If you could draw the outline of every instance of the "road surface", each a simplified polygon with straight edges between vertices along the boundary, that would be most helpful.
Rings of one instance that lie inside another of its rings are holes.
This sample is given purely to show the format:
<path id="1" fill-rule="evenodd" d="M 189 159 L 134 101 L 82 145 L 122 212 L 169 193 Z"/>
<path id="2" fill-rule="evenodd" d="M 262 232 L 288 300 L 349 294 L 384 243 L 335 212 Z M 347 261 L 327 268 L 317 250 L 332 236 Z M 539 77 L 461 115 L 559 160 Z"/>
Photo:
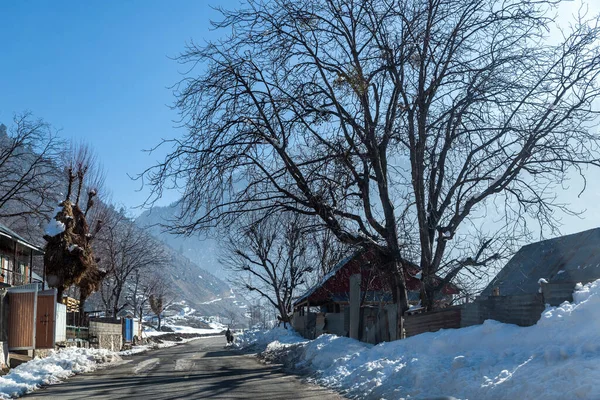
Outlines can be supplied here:
<path id="1" fill-rule="evenodd" d="M 168 348 L 156 350 L 123 358 L 123 362 L 94 372 L 73 377 L 65 382 L 42 389 L 24 397 L 30 400 L 35 399 L 143 399 L 147 400 L 186 399 L 302 399 L 338 400 L 343 398 L 334 393 L 322 388 L 303 382 L 301 378 L 283 373 L 279 367 L 261 365 L 252 355 L 245 355 L 238 351 L 224 348 L 225 338 L 205 338 Z"/>

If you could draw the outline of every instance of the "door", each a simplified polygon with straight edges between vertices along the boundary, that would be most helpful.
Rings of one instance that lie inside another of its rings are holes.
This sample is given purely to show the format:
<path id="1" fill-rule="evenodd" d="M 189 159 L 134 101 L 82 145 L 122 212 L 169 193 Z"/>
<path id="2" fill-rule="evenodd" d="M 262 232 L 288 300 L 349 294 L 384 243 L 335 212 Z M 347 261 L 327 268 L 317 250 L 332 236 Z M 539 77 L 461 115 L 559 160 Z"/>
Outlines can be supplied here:
<path id="1" fill-rule="evenodd" d="M 26 285 L 8 289 L 9 308 L 8 325 L 8 346 L 9 350 L 27 350 L 35 348 L 36 314 L 38 285 Z"/>
<path id="2" fill-rule="evenodd" d="M 38 292 L 36 326 L 36 332 L 35 349 L 49 349 L 54 348 L 55 340 L 56 303 L 56 290 L 52 289 Z"/>
<path id="3" fill-rule="evenodd" d="M 124 338 L 125 336 L 125 342 L 132 342 L 133 338 L 133 319 L 129 318 L 125 318 L 127 319 L 124 319 L 125 325 L 124 323 L 125 329 L 125 333 Z"/>

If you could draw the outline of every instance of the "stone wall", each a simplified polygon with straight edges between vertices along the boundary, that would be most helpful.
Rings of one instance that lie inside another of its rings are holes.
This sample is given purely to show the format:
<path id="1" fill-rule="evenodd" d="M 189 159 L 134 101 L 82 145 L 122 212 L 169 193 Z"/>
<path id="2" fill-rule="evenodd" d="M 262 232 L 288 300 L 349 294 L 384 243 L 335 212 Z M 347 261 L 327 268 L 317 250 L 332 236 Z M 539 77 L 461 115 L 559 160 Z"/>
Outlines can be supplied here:
<path id="1" fill-rule="evenodd" d="M 123 345 L 122 326 L 120 320 L 106 320 L 90 320 L 89 327 L 89 337 L 90 343 L 93 347 L 107 349 L 113 351 L 120 351 Z"/>

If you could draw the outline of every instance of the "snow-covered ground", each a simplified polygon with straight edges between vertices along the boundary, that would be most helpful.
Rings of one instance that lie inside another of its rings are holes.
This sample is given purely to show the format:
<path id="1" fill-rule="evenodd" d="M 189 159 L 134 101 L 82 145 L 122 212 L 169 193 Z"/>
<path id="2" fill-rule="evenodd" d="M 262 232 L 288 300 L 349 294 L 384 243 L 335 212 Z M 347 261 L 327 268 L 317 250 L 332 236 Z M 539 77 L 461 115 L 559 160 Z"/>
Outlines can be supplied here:
<path id="1" fill-rule="evenodd" d="M 120 357 L 116 353 L 106 350 L 75 348 L 65 348 L 53 353 L 49 356 L 45 358 L 37 358 L 21 365 L 11 370 L 7 375 L 0 377 L 0 399 L 7 399 L 16 397 L 35 390 L 42 385 L 57 383 L 75 374 L 93 371 L 103 364 L 112 363 L 120 360 Z"/>
<path id="2" fill-rule="evenodd" d="M 198 334 L 204 335 L 211 334 L 220 334 L 222 331 L 227 329 L 227 327 L 219 322 L 211 321 L 209 317 L 198 316 L 195 309 L 187 306 L 185 301 L 182 301 L 176 304 L 182 309 L 175 315 L 169 316 L 164 318 L 162 324 L 164 327 L 169 328 L 175 333 Z M 147 337 L 161 335 L 165 334 L 167 332 L 161 331 L 157 331 L 152 327 L 146 324 L 143 329 L 143 335 Z M 186 325 L 190 320 L 199 320 L 211 328 L 195 328 Z M 147 323 L 151 323 L 153 319 L 152 315 L 145 318 Z"/>
<path id="3" fill-rule="evenodd" d="M 317 383 L 342 391 L 350 398 L 383 399 L 406 399 L 451 396 L 461 399 L 600 399 L 600 280 L 584 286 L 578 286 L 574 294 L 574 302 L 548 308 L 536 326 L 522 327 L 487 320 L 483 325 L 419 335 L 407 339 L 374 346 L 343 337 L 324 335 L 312 341 L 305 340 L 294 332 L 278 328 L 265 333 L 250 331 L 237 338 L 237 345 L 265 349 L 265 355 L 273 359 L 294 359 L 295 367 L 308 369 Z"/>
<path id="4" fill-rule="evenodd" d="M 171 347 L 179 344 L 186 343 L 193 340 L 201 339 L 203 337 L 193 337 L 191 338 L 183 338 L 179 341 L 164 341 L 161 343 L 154 343 L 150 344 L 133 346 L 131 349 L 118 352 L 118 355 L 123 356 L 127 356 L 142 353 L 154 349 Z M 161 332 L 160 334 L 165 334 L 165 332 Z M 218 336 L 221 337 L 220 333 Z"/>
<path id="5" fill-rule="evenodd" d="M 220 335 L 224 328 L 219 327 L 207 329 L 195 328 L 180 325 L 176 325 L 166 324 L 165 327 L 172 329 L 173 333 L 179 333 L 200 334 L 205 335 L 209 334 Z M 167 333 L 163 331 L 157 331 L 150 327 L 144 327 L 143 336 L 146 337 L 163 335 Z"/>

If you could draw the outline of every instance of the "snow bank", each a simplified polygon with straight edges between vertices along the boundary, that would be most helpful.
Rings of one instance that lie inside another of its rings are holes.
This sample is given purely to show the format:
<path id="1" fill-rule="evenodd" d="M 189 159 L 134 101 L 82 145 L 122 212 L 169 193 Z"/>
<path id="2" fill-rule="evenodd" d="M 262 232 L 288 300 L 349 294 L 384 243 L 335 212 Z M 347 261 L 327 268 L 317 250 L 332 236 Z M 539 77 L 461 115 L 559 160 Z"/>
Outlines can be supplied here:
<path id="1" fill-rule="evenodd" d="M 115 353 L 107 350 L 99 349 L 66 348 L 52 353 L 49 357 L 43 358 L 36 358 L 13 369 L 5 376 L 0 377 L 0 399 L 7 399 L 19 396 L 37 389 L 42 385 L 53 384 L 65 379 L 75 374 L 89 372 L 97 369 L 100 364 L 116 362 L 121 358 Z"/>
<path id="2" fill-rule="evenodd" d="M 561 306 L 548 308 L 536 326 L 520 327 L 489 320 L 482 325 L 459 329 L 427 333 L 403 340 L 374 346 L 343 337 L 324 335 L 312 341 L 305 341 L 292 332 L 279 329 L 262 334 L 249 332 L 239 342 L 264 347 L 267 357 L 271 352 L 271 359 L 281 358 L 281 353 L 287 353 L 300 360 L 296 365 L 314 371 L 314 378 L 317 383 L 342 391 L 350 398 L 383 399 L 406 399 L 451 396 L 462 399 L 524 399 L 528 398 L 559 399 L 600 399 L 600 280 L 584 286 L 579 285 L 576 289 L 573 303 L 564 302 Z"/>
<path id="3" fill-rule="evenodd" d="M 301 343 L 307 343 L 308 341 L 302 337 L 291 328 L 286 329 L 282 327 L 277 327 L 267 331 L 258 329 L 247 330 L 240 334 L 234 336 L 235 341 L 234 345 L 239 348 L 255 348 L 261 350 L 265 349 L 269 346 L 274 348 L 280 345 L 289 345 Z"/>

